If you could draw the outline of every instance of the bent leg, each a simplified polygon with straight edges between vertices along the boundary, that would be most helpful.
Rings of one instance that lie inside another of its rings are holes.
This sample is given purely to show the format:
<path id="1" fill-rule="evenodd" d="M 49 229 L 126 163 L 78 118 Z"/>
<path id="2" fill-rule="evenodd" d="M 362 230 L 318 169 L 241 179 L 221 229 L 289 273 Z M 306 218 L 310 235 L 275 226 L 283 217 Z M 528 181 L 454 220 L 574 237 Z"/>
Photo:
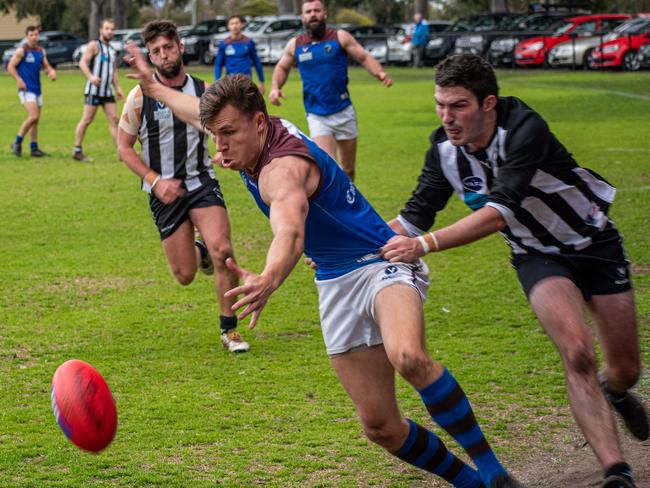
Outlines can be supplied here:
<path id="1" fill-rule="evenodd" d="M 170 270 L 179 283 L 183 285 L 189 285 L 193 280 L 197 270 L 197 266 L 196 251 L 194 243 L 194 233 L 193 226 L 190 220 L 185 220 L 173 234 L 162 241 L 162 246 L 168 262 Z"/>
<path id="2" fill-rule="evenodd" d="M 85 134 L 87 128 L 93 121 L 98 108 L 97 106 L 86 104 L 84 104 L 82 116 L 76 127 L 75 136 L 75 145 L 80 146 L 82 145 Z"/>
<path id="3" fill-rule="evenodd" d="M 529 296 L 529 301 L 538 319 L 558 350 L 564 366 L 570 405 L 575 419 L 601 464 L 606 468 L 617 463 L 624 462 L 614 423 L 608 404 L 598 384 L 596 374 L 597 370 L 595 354 L 591 331 L 585 322 L 583 311 L 585 303 L 581 293 L 572 281 L 564 277 L 548 277 L 538 282 L 532 289 Z"/>
<path id="4" fill-rule="evenodd" d="M 190 209 L 190 219 L 195 224 L 204 240 L 215 269 L 215 289 L 222 316 L 231 317 L 236 314 L 231 308 L 237 297 L 228 298 L 224 297 L 225 292 L 237 286 L 238 282 L 237 276 L 225 266 L 225 262 L 228 257 L 234 257 L 231 241 L 230 226 L 226 209 L 220 205 L 201 208 Z"/>
<path id="5" fill-rule="evenodd" d="M 356 175 L 355 164 L 356 166 L 356 157 L 357 139 L 343 140 L 336 141 L 338 149 L 338 153 L 339 157 L 338 161 L 341 167 L 353 182 Z"/>
<path id="6" fill-rule="evenodd" d="M 443 442 L 433 433 L 401 416 L 395 395 L 394 370 L 386 355 L 384 347 L 380 345 L 347 353 L 331 359 L 331 363 L 340 381 L 355 405 L 366 436 L 371 440 L 402 460 L 442 477 L 457 487 L 478 488 L 482 486 L 477 473 L 447 450 Z"/>

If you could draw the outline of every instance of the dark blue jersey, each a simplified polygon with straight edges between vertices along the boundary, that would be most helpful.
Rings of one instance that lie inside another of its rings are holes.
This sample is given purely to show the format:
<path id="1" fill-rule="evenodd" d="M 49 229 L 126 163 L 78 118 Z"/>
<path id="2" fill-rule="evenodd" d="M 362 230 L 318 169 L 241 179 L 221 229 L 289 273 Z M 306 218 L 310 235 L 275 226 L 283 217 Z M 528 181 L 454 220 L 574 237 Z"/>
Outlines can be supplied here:
<path id="1" fill-rule="evenodd" d="M 257 184 L 259 173 L 263 167 L 274 159 L 285 156 L 297 156 L 315 163 L 320 170 L 321 178 L 319 189 L 309 198 L 309 209 L 305 224 L 305 255 L 313 259 L 317 265 L 316 280 L 324 280 L 336 278 L 370 263 L 384 261 L 379 255 L 379 250 L 395 233 L 378 214 L 331 157 L 290 122 L 272 116 L 264 151 L 253 174 L 242 171 L 241 176 L 260 209 L 269 217 L 270 209 L 262 199 Z"/>
<path id="2" fill-rule="evenodd" d="M 262 66 L 256 51 L 255 41 L 243 35 L 241 39 L 235 40 L 230 37 L 226 38 L 219 44 L 218 53 L 215 64 L 214 73 L 215 79 L 221 78 L 222 69 L 225 65 L 226 75 L 243 74 L 252 78 L 252 66 L 254 65 L 260 82 L 264 82 L 264 76 Z"/>
<path id="3" fill-rule="evenodd" d="M 338 41 L 337 29 L 327 29 L 322 39 L 316 41 L 307 34 L 302 34 L 296 38 L 295 56 L 303 84 L 303 100 L 306 112 L 323 116 L 330 115 L 341 111 L 351 105 L 350 96 L 348 90 L 348 61 L 347 54 Z"/>
<path id="4" fill-rule="evenodd" d="M 26 44 L 22 46 L 24 53 L 23 58 L 17 66 L 17 72 L 26 85 L 27 89 L 26 91 L 39 95 L 41 94 L 40 71 L 43 64 L 43 49 L 39 46 L 33 49 Z"/>

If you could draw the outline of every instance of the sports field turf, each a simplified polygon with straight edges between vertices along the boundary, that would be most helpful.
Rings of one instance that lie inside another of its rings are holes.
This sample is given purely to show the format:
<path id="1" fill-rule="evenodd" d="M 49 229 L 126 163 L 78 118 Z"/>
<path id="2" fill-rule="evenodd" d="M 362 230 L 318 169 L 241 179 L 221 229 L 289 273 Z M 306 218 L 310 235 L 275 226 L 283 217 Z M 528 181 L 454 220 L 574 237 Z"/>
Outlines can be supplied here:
<path id="1" fill-rule="evenodd" d="M 6 73 L 0 74 L 0 272 L 0 486 L 326 486 L 425 486 L 432 478 L 399 462 L 364 438 L 352 406 L 330 368 L 321 339 L 312 271 L 301 264 L 270 301 L 254 332 L 245 332 L 252 352 L 237 356 L 224 352 L 218 342 L 217 313 L 211 279 L 201 275 L 188 287 L 179 286 L 169 274 L 147 203 L 136 178 L 117 158 L 101 111 L 88 132 L 83 150 L 95 160 L 86 165 L 71 160 L 75 126 L 81 116 L 83 81 L 79 71 L 61 71 L 55 84 L 43 79 L 45 105 L 40 127 L 40 147 L 51 155 L 40 160 L 13 157 L 8 148 L 24 115 L 13 81 Z M 464 387 L 488 437 L 507 464 L 519 466 L 526 457 L 554 450 L 571 422 L 559 358 L 527 306 L 509 263 L 508 248 L 501 237 L 493 236 L 473 245 L 427 257 L 432 283 L 425 308 L 430 355 L 447 365 Z M 620 190 L 610 213 L 623 234 L 634 272 L 644 365 L 650 365 L 650 122 L 650 73 L 499 72 L 502 95 L 518 95 L 545 117 L 554 132 L 581 164 L 602 174 Z M 432 70 L 389 69 L 395 85 L 387 90 L 360 69 L 351 70 L 351 93 L 361 122 L 357 186 L 387 220 L 395 216 L 415 185 L 431 131 L 437 126 L 432 97 Z M 81 358 L 97 367 L 110 384 L 118 407 L 119 427 L 113 444 L 98 456 L 81 452 L 66 440 L 51 414 L 49 384 L 56 367 L 69 358 Z M 237 258 L 242 266 L 260 272 L 271 233 L 235 172 L 218 172 L 229 208 Z M 284 107 L 270 109 L 306 129 L 297 73 L 293 72 L 287 86 Z M 432 425 L 416 393 L 401 379 L 397 388 L 404 414 L 427 426 Z M 446 225 L 468 212 L 455 196 L 435 225 Z M 211 70 L 191 67 L 190 71 L 209 79 Z M 645 375 L 639 388 L 650 392 L 650 378 Z M 122 78 L 125 91 L 134 83 Z"/>

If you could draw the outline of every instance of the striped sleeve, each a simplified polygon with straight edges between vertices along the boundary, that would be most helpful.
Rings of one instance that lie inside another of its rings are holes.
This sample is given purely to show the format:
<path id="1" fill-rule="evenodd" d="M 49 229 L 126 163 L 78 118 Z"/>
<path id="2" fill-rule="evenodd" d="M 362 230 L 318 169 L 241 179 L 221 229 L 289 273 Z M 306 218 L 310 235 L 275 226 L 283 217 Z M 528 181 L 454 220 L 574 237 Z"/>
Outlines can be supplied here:
<path id="1" fill-rule="evenodd" d="M 136 85 L 129 93 L 125 102 L 119 124 L 119 128 L 131 135 L 138 135 L 141 123 L 141 119 L 143 103 L 143 96 L 142 91 L 139 85 Z"/>

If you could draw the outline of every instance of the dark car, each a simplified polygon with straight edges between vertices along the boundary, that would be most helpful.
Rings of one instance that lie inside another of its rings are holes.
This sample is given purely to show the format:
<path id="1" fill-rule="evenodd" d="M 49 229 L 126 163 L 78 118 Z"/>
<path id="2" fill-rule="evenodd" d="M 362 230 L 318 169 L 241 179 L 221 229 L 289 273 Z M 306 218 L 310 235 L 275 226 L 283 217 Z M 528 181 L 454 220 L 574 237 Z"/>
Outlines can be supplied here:
<path id="1" fill-rule="evenodd" d="M 546 33 L 550 34 L 571 14 L 567 12 L 550 12 L 546 13 L 537 13 L 529 14 L 518 22 L 516 27 L 511 34 L 505 34 L 495 37 L 491 42 L 486 57 L 491 64 L 495 66 L 514 66 L 514 51 L 517 44 L 524 39 Z"/>
<path id="2" fill-rule="evenodd" d="M 470 32 L 460 36 L 455 40 L 454 51 L 455 54 L 468 53 L 485 56 L 492 41 L 499 36 L 518 29 L 519 22 L 523 21 L 527 15 L 520 13 L 513 13 L 504 16 L 500 19 L 492 26 L 479 32 Z"/>
<path id="3" fill-rule="evenodd" d="M 637 54 L 637 57 L 640 69 L 650 69 L 650 40 L 647 43 L 641 46 Z"/>
<path id="4" fill-rule="evenodd" d="M 86 42 L 72 33 L 56 31 L 44 31 L 39 34 L 39 45 L 45 49 L 48 61 L 54 67 L 62 63 L 73 62 L 73 54 L 78 47 Z M 2 64 L 6 67 L 17 48 L 26 41 L 22 40 L 13 47 L 4 51 L 3 55 Z"/>
<path id="5" fill-rule="evenodd" d="M 478 32 L 487 31 L 494 28 L 500 20 L 511 14 L 503 13 L 490 13 L 488 14 L 481 14 L 457 21 L 448 28 L 441 32 L 431 35 L 424 54 L 424 63 L 428 65 L 434 65 L 449 55 L 453 53 L 456 40 L 460 37 L 469 32 Z"/>
<path id="6" fill-rule="evenodd" d="M 344 27 L 344 29 L 351 33 L 362 46 L 381 63 L 384 64 L 388 62 L 389 50 L 389 39 L 396 35 L 396 29 L 390 26 L 376 25 L 359 25 L 355 26 Z"/>
<path id="7" fill-rule="evenodd" d="M 184 56 L 184 63 L 193 60 L 197 60 L 204 64 L 211 64 L 214 58 L 209 49 L 211 37 L 216 34 L 227 32 L 227 19 L 221 18 L 204 21 L 197 24 L 190 30 L 186 32 L 182 39 L 185 47 Z"/>

